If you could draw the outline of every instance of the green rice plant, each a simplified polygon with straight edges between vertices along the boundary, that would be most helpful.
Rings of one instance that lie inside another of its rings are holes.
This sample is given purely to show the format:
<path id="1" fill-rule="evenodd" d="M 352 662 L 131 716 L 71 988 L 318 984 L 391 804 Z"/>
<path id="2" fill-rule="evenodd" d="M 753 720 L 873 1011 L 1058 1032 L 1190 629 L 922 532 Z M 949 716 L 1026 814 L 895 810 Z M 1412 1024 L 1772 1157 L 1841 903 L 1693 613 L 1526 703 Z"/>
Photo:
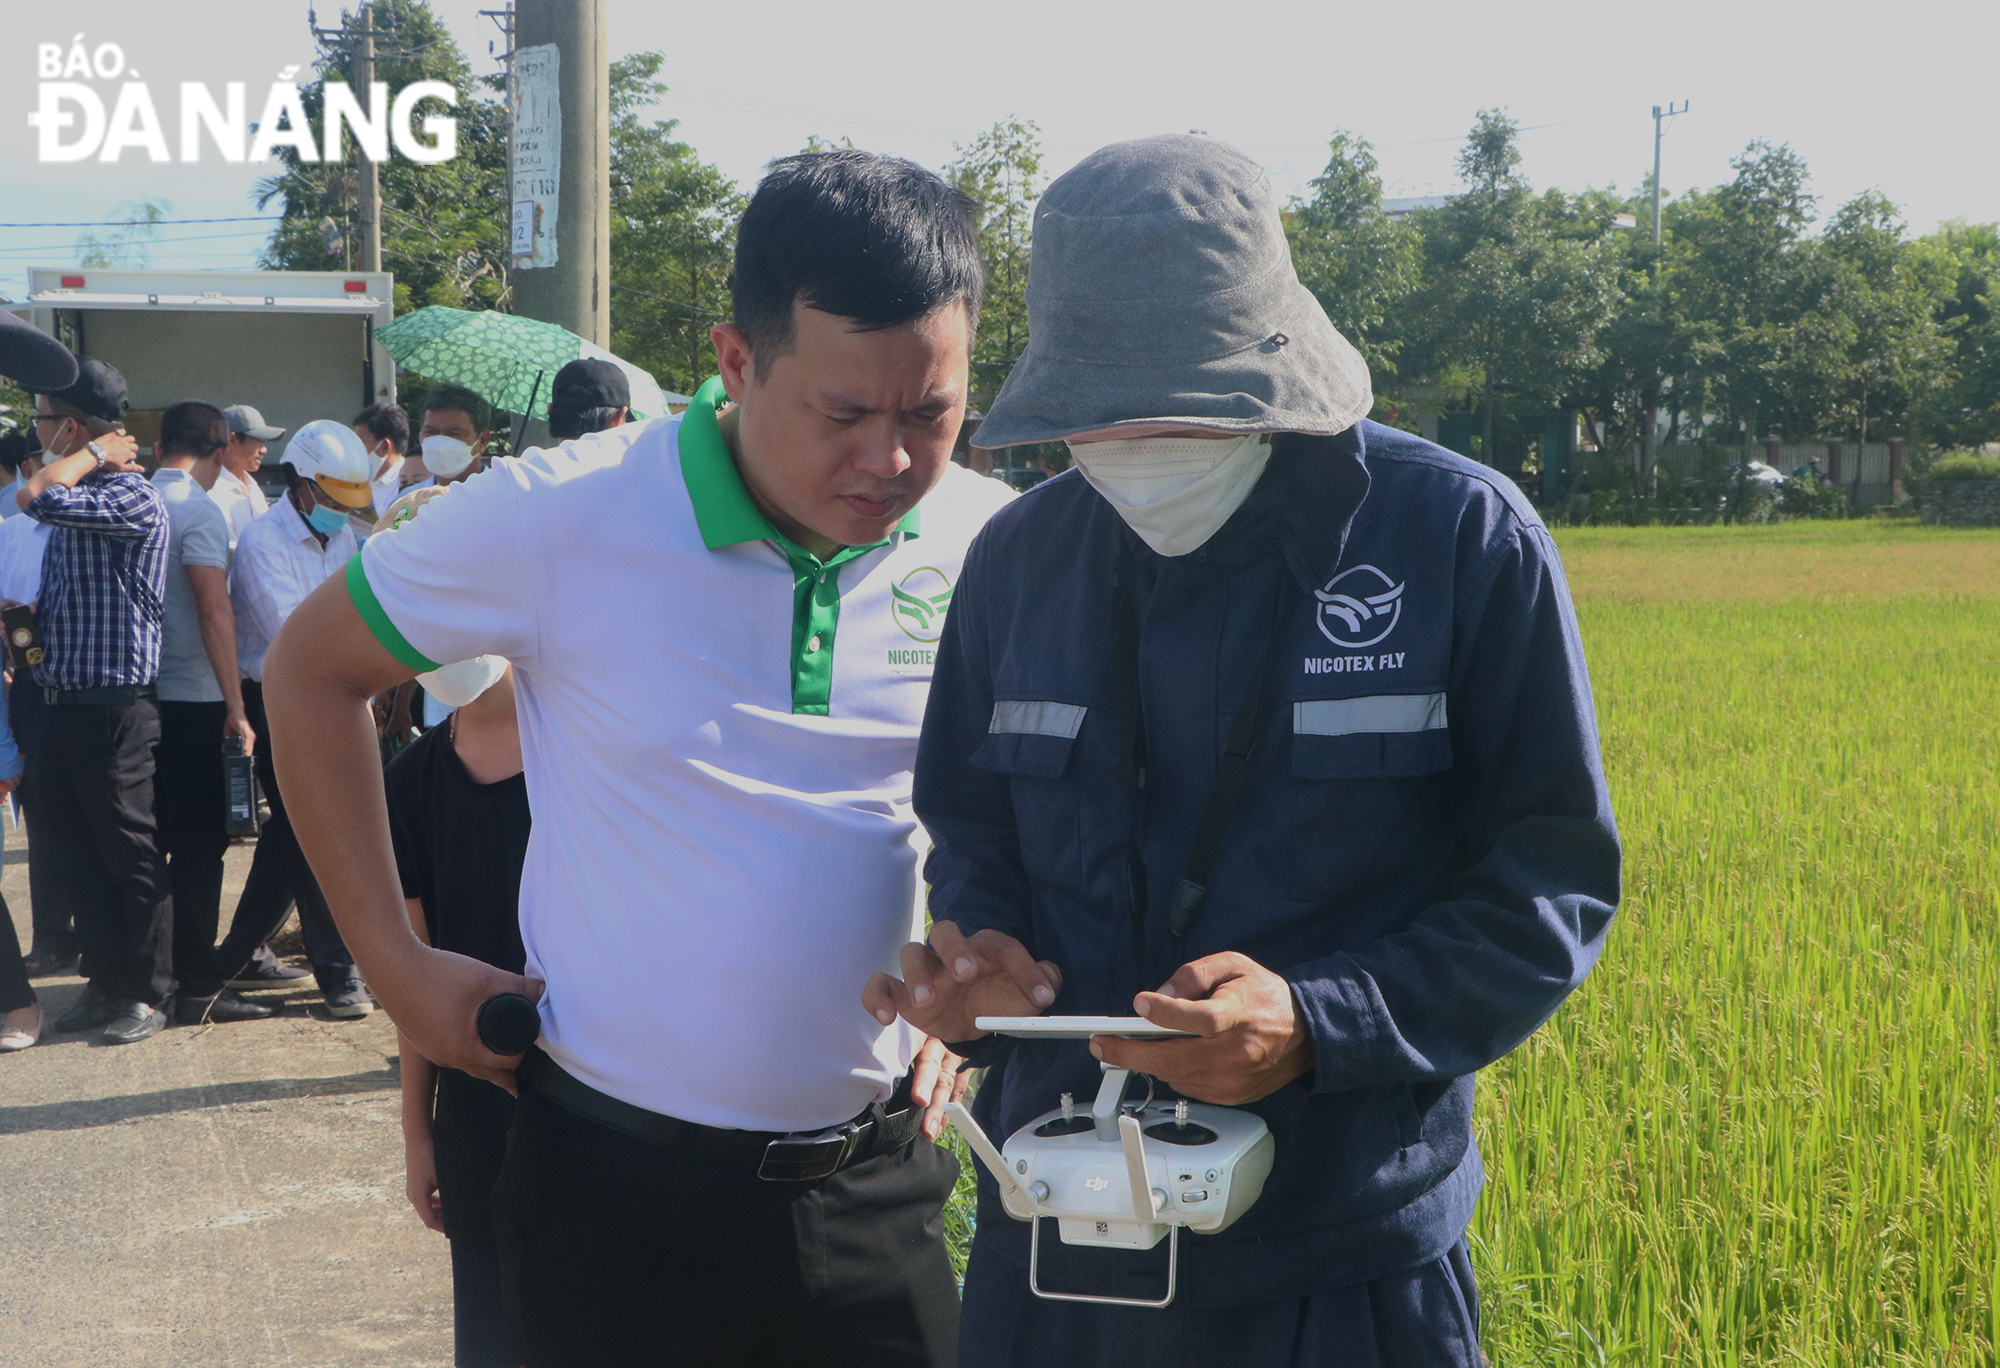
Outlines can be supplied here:
<path id="1" fill-rule="evenodd" d="M 1627 855 L 1625 901 L 1598 971 L 1546 1029 L 1483 1076 L 1477 1125 L 1491 1181 L 1473 1225 L 1489 1352 L 1496 1364 L 1994 1364 L 2000 1335 L 2000 836 L 2000 596 L 1899 596 L 1679 603 L 1584 599 L 1580 612 Z"/>

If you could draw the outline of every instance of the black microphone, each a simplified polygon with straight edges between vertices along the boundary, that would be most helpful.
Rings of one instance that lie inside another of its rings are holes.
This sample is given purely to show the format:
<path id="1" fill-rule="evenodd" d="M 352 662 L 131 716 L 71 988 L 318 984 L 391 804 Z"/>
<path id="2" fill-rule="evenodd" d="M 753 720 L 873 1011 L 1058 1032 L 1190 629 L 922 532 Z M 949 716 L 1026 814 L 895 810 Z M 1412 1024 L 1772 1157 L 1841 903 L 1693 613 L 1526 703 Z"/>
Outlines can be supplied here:
<path id="1" fill-rule="evenodd" d="M 509 1056 L 523 1054 L 538 1040 L 541 1030 L 539 1013 L 535 1003 L 521 993 L 505 992 L 486 999 L 476 1015 L 476 1030 L 481 1041 L 492 1053 Z"/>

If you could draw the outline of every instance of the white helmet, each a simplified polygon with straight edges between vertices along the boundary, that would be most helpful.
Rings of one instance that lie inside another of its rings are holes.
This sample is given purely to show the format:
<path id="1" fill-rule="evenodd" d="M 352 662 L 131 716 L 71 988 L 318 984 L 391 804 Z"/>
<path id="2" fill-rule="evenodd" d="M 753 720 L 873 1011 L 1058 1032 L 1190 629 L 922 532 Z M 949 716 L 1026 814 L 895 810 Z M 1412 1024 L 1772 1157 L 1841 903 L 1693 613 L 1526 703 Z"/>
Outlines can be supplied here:
<path id="1" fill-rule="evenodd" d="M 299 476 L 314 480 L 324 492 L 341 505 L 356 510 L 372 508 L 373 492 L 369 481 L 375 467 L 359 437 L 350 428 L 332 420 L 319 419 L 305 423 L 288 441 L 281 460 L 292 466 Z"/>

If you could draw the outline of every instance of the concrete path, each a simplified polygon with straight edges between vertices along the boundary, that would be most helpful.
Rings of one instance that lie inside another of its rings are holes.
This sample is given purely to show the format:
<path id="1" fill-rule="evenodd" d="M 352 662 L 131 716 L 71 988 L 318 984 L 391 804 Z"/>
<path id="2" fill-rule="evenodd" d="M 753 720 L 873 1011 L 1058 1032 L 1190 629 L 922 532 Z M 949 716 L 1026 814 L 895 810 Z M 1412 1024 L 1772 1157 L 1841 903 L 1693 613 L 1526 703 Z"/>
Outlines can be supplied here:
<path id="1" fill-rule="evenodd" d="M 395 1030 L 382 1012 L 350 1022 L 325 1017 L 316 991 L 255 995 L 285 1005 L 279 1017 L 258 1022 L 168 1030 L 138 1045 L 114 1047 L 48 1030 L 34 1050 L 0 1057 L 0 1365 L 10 1368 L 301 1366 L 445 1365 L 452 1355 L 447 1243 L 422 1227 L 403 1197 Z M 29 906 L 23 833 L 9 827 L 1 886 L 25 949 L 29 943 Z M 35 981 L 50 1022 L 81 992 L 81 979 Z M 248 848 L 233 848 L 223 906 L 225 927 L 250 860 Z"/>

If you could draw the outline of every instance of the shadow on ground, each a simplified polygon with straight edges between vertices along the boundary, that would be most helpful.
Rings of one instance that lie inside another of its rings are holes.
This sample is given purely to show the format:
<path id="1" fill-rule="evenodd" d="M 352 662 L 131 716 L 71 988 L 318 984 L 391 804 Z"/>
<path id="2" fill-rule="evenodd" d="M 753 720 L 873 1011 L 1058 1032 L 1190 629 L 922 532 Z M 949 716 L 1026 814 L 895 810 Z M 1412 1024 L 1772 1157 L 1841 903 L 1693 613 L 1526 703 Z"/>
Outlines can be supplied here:
<path id="1" fill-rule="evenodd" d="M 397 1089 L 399 1083 L 397 1070 L 389 1068 L 336 1077 L 316 1078 L 280 1078 L 171 1089 L 117 1097 L 0 1108 L 0 1135 L 79 1130 L 121 1123 L 136 1118 L 243 1104 Z"/>

